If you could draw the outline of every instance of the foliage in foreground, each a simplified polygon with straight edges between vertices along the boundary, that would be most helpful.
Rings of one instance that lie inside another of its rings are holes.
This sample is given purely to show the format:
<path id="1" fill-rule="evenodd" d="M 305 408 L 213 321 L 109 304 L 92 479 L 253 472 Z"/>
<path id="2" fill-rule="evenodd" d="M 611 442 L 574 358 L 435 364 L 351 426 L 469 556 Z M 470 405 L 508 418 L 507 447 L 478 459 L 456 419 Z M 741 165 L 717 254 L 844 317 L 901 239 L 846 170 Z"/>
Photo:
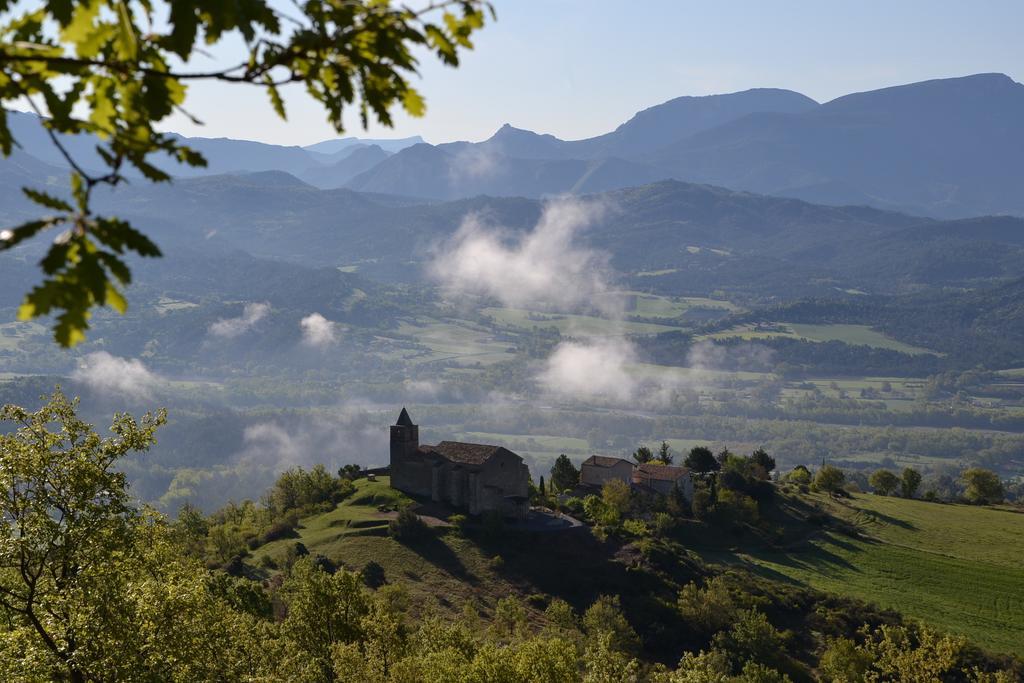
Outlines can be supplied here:
<path id="1" fill-rule="evenodd" d="M 403 587 L 385 584 L 371 591 L 367 577 L 305 555 L 264 584 L 209 569 L 189 549 L 196 532 L 193 518 L 174 524 L 130 505 L 124 477 L 112 468 L 122 455 L 151 446 L 164 415 L 115 416 L 111 437 L 104 439 L 76 417 L 74 404 L 58 393 L 37 413 L 7 405 L 1 415 L 15 429 L 0 439 L 0 679 L 20 681 L 156 680 L 167 681 L 442 681 L 650 681 L 658 683 L 693 681 L 786 681 L 803 671 L 786 653 L 793 634 L 779 628 L 749 599 L 714 579 L 683 589 L 677 609 L 683 623 L 706 632 L 709 649 L 683 653 L 675 671 L 637 658 L 643 644 L 614 595 L 601 597 L 581 615 L 559 599 L 548 599 L 542 621 L 530 620 L 527 606 L 515 596 L 501 599 L 488 619 L 470 606 L 457 624 L 429 614 L 413 614 Z M 836 680 L 1010 680 L 1009 674 L 985 673 L 975 667 L 992 664 L 964 641 L 920 627 L 894 624 L 863 629 L 831 644 L 819 663 Z M 314 475 L 288 481 L 314 483 L 321 477 Z"/>
<path id="2" fill-rule="evenodd" d="M 424 101 L 408 79 L 417 73 L 417 49 L 434 54 L 443 64 L 457 66 L 461 51 L 472 48 L 471 35 L 483 26 L 486 6 L 479 0 L 439 0 L 418 10 L 375 0 L 297 3 L 284 12 L 267 0 L 240 2 L 181 0 L 131 3 L 117 0 L 0 4 L 6 14 L 0 28 L 0 104 L 28 103 L 43 120 L 43 125 L 70 168 L 71 201 L 38 189 L 23 189 L 26 195 L 50 214 L 0 233 L 0 252 L 49 230 L 63 228 L 40 264 L 46 279 L 25 296 L 18 316 L 25 320 L 58 312 L 54 332 L 57 343 L 70 347 L 83 340 L 92 307 L 108 305 L 123 313 L 128 305 L 119 288 L 129 284 L 132 276 L 124 255 L 161 256 L 153 241 L 119 217 L 96 216 L 90 200 L 97 186 L 117 186 L 136 173 L 153 182 L 170 181 L 171 175 L 154 165 L 160 160 L 205 167 L 206 159 L 175 136 L 157 129 L 174 112 L 184 112 L 188 83 L 213 80 L 225 86 L 244 84 L 266 89 L 270 106 L 283 119 L 287 113 L 278 87 L 301 83 L 338 133 L 343 132 L 343 110 L 355 106 L 365 129 L 372 115 L 381 125 L 392 126 L 391 111 L 399 106 L 414 117 L 424 114 Z M 209 72 L 178 66 L 213 44 L 230 44 L 235 37 L 244 49 L 226 58 L 235 61 Z M 95 136 L 95 158 L 74 158 L 67 137 L 81 134 Z M 7 157 L 18 143 L 8 126 L 6 109 L 0 106 L 0 153 Z"/>

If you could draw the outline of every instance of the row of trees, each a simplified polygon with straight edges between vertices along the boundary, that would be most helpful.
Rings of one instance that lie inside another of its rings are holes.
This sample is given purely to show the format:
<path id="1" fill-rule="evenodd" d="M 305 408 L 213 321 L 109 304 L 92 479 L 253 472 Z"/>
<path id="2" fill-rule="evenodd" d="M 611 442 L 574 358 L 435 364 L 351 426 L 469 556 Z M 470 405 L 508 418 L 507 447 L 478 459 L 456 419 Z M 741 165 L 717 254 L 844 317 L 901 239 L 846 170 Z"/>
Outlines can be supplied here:
<path id="1" fill-rule="evenodd" d="M 962 471 L 959 476 L 961 494 L 954 499 L 963 502 L 980 505 L 998 504 L 1004 501 L 1006 489 L 1000 477 L 993 471 L 978 467 L 971 467 Z M 917 497 L 923 478 L 919 470 L 907 466 L 898 474 L 888 469 L 877 469 L 866 479 L 876 495 L 889 496 L 897 494 L 901 497 L 911 499 Z M 814 475 L 804 466 L 798 466 L 786 475 L 786 481 L 799 485 L 810 485 L 833 496 L 845 494 L 852 486 L 856 490 L 856 483 L 850 482 L 846 472 L 835 466 L 825 464 Z M 929 489 L 924 495 L 925 500 L 939 500 L 937 493 Z"/>

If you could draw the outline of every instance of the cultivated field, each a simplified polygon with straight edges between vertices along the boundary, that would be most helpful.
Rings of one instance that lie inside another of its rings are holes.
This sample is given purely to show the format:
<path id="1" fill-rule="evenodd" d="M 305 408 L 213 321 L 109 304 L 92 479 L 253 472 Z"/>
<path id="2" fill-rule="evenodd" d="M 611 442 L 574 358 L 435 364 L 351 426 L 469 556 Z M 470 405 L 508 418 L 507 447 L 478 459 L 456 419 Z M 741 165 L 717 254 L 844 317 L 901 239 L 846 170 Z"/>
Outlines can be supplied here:
<path id="1" fill-rule="evenodd" d="M 762 572 L 841 594 L 861 598 L 898 611 L 951 632 L 960 633 L 996 652 L 1024 652 L 1024 533 L 1024 515 L 1004 508 L 945 505 L 869 495 L 857 495 L 850 501 L 833 502 L 822 496 L 816 498 L 832 511 L 854 523 L 864 536 L 864 541 L 830 533 L 794 552 L 741 555 L 741 559 L 754 565 Z"/>

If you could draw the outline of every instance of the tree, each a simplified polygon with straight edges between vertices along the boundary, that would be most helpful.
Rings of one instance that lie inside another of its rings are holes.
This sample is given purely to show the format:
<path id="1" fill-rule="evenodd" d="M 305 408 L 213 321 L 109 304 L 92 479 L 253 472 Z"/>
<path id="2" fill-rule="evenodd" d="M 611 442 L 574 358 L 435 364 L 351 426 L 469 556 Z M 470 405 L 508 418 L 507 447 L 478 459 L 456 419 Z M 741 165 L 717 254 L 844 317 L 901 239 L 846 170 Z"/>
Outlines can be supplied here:
<path id="1" fill-rule="evenodd" d="M 635 461 L 640 464 L 650 463 L 655 458 L 650 448 L 644 445 L 640 445 L 634 452 L 632 456 Z"/>
<path id="2" fill-rule="evenodd" d="M 1002 482 L 994 472 L 981 468 L 968 468 L 961 475 L 961 480 L 965 487 L 964 496 L 972 503 L 985 505 L 1002 502 L 1005 494 Z"/>
<path id="3" fill-rule="evenodd" d="M 900 485 L 900 479 L 891 471 L 884 469 L 879 469 L 872 473 L 869 479 L 869 483 L 877 494 L 885 496 L 891 495 Z"/>
<path id="4" fill-rule="evenodd" d="M 546 497 L 546 493 L 545 480 L 543 475 L 541 475 L 539 481 L 539 494 L 542 499 Z"/>
<path id="5" fill-rule="evenodd" d="M 338 643 L 351 643 L 363 637 L 362 618 L 368 611 L 369 605 L 360 574 L 341 569 L 331 575 L 307 557 L 297 561 L 281 589 L 288 607 L 288 615 L 283 624 L 283 633 L 298 649 L 307 661 L 320 672 L 320 680 L 335 680 L 331 654 L 332 646 Z"/>
<path id="6" fill-rule="evenodd" d="M 751 454 L 750 458 L 752 463 L 762 468 L 767 476 L 776 468 L 776 460 L 768 454 L 764 448 L 758 448 Z"/>
<path id="7" fill-rule="evenodd" d="M 797 465 L 786 477 L 787 481 L 800 485 L 810 484 L 812 480 L 812 475 L 805 465 Z"/>
<path id="8" fill-rule="evenodd" d="M 705 475 L 720 470 L 721 464 L 715 458 L 711 450 L 706 447 L 700 446 L 691 449 L 684 462 L 686 467 L 700 475 Z"/>
<path id="9" fill-rule="evenodd" d="M 784 651 L 785 637 L 772 625 L 764 614 L 755 608 L 741 612 L 729 631 L 718 632 L 713 641 L 716 647 L 726 652 L 737 667 L 749 661 L 771 664 L 779 660 Z"/>
<path id="10" fill-rule="evenodd" d="M 580 472 L 572 463 L 565 454 L 561 454 L 556 460 L 550 471 L 551 476 L 550 481 L 553 493 L 574 489 L 579 483 Z"/>
<path id="11" fill-rule="evenodd" d="M 154 442 L 156 430 L 166 421 L 163 411 L 136 419 L 126 414 L 114 415 L 110 437 L 103 438 L 77 416 L 77 401 L 69 401 L 58 389 L 37 412 L 7 404 L 0 413 L 0 558 L 0 680 L 234 680 L 259 678 L 259 650 L 253 637 L 259 620 L 249 610 L 260 599 L 250 600 L 223 574 L 217 582 L 189 552 L 180 529 L 167 525 L 161 517 L 134 509 L 118 461 L 128 453 L 146 451 Z"/>
<path id="12" fill-rule="evenodd" d="M 613 651 L 634 654 L 640 649 L 640 639 L 636 632 L 622 613 L 619 596 L 601 595 L 586 611 L 582 618 L 583 628 L 588 637 L 592 639 L 604 634 L 611 634 L 609 645 Z"/>
<path id="13" fill-rule="evenodd" d="M 736 616 L 737 609 L 724 577 L 718 576 L 707 580 L 702 588 L 692 581 L 681 589 L 677 601 L 677 609 L 688 624 L 710 635 L 730 625 Z"/>
<path id="14" fill-rule="evenodd" d="M 631 492 L 629 484 L 619 479 L 613 479 L 606 482 L 602 487 L 602 500 L 609 509 L 614 511 L 620 519 L 625 516 L 629 509 L 631 497 Z"/>
<path id="15" fill-rule="evenodd" d="M 658 455 L 658 460 L 669 466 L 673 463 L 674 457 L 669 444 L 663 440 L 659 448 Z"/>
<path id="16" fill-rule="evenodd" d="M 77 612 L 96 616 L 93 592 L 98 595 L 108 580 L 121 583 L 114 574 L 119 567 L 110 560 L 131 545 L 134 527 L 140 522 L 137 513 L 129 504 L 125 475 L 113 469 L 116 461 L 130 451 L 145 451 L 155 442 L 154 431 L 166 421 L 163 413 L 145 415 L 140 422 L 125 414 L 116 415 L 111 426 L 112 437 L 103 439 L 76 415 L 78 401 L 70 401 L 57 389 L 42 408 L 34 413 L 10 404 L 0 409 L 0 420 L 17 430 L 0 436 L 0 555 L 0 613 L 24 626 L 26 635 L 43 646 L 71 680 L 85 680 L 87 674 L 81 649 L 90 645 L 93 630 L 102 631 L 105 624 L 83 622 Z"/>
<path id="17" fill-rule="evenodd" d="M 11 248 L 45 231 L 64 228 L 41 263 L 44 281 L 27 294 L 18 312 L 20 320 L 55 314 L 54 339 L 68 347 L 83 340 L 91 308 L 108 305 L 123 313 L 127 304 L 119 288 L 129 285 L 132 276 L 124 256 L 158 257 L 161 249 L 124 219 L 94 214 L 91 202 L 96 187 L 120 185 L 132 171 L 156 183 L 170 180 L 170 174 L 154 165 L 154 156 L 193 166 L 205 166 L 204 157 L 158 127 L 173 112 L 185 112 L 187 83 L 212 80 L 227 85 L 248 84 L 266 89 L 271 107 L 283 119 L 286 113 L 279 86 L 298 83 L 325 111 L 328 122 L 341 134 L 344 110 L 357 108 L 364 129 L 373 116 L 381 125 L 392 126 L 391 110 L 399 106 L 414 117 L 424 114 L 424 100 L 407 79 L 417 73 L 418 53 L 431 52 L 446 65 L 457 66 L 461 50 L 472 49 L 471 35 L 482 27 L 488 6 L 481 0 L 439 0 L 416 10 L 375 0 L 297 3 L 284 10 L 270 0 L 249 0 L 243 3 L 220 0 L 151 0 L 134 4 L 117 0 L 36 3 L 15 8 L 4 2 L 6 22 L 0 30 L 0 149 L 6 157 L 17 144 L 5 120 L 9 102 L 26 103 L 45 119 L 44 126 L 70 168 L 70 199 L 26 187 L 25 194 L 48 212 L 47 216 L 0 233 L 0 250 Z M 225 67 L 207 71 L 178 67 L 213 44 L 231 45 L 235 36 L 244 47 Z M 64 142 L 69 135 L 88 135 L 97 139 L 97 159 L 74 158 Z"/>
<path id="18" fill-rule="evenodd" d="M 815 477 L 814 482 L 815 486 L 820 490 L 826 492 L 832 497 L 841 490 L 845 480 L 845 474 L 837 467 L 830 465 L 825 465 L 820 468 Z"/>
<path id="19" fill-rule="evenodd" d="M 902 471 L 900 482 L 901 493 L 903 498 L 913 498 L 921 482 L 922 478 L 920 473 L 912 468 L 908 467 Z"/>

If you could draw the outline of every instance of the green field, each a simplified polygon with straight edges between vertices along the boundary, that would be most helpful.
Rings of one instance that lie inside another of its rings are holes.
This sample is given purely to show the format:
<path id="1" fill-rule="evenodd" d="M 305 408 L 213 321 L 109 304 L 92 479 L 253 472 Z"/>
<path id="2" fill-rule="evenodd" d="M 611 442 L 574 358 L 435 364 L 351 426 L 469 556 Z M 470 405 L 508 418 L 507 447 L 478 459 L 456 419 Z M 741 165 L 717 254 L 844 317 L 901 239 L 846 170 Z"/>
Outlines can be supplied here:
<path id="1" fill-rule="evenodd" d="M 484 314 L 493 317 L 496 323 L 526 329 L 552 327 L 558 329 L 561 334 L 573 336 L 620 336 L 628 334 L 654 334 L 681 329 L 675 326 L 648 323 L 626 322 L 611 320 L 594 316 L 546 313 L 524 309 L 488 307 L 481 310 Z"/>
<path id="2" fill-rule="evenodd" d="M 413 338 L 415 342 L 430 350 L 426 353 L 412 349 L 401 350 L 400 354 L 406 360 L 420 363 L 447 360 L 468 364 L 480 363 L 485 365 L 507 359 L 509 345 L 505 342 L 496 341 L 489 332 L 471 323 L 425 319 L 413 321 L 403 321 L 398 328 L 399 334 Z"/>
<path id="3" fill-rule="evenodd" d="M 906 344 L 864 325 L 840 324 L 824 324 L 820 325 L 789 323 L 773 323 L 769 326 L 745 325 L 709 335 L 711 339 L 740 338 L 750 340 L 784 337 L 817 342 L 840 341 L 853 345 L 862 345 L 898 351 L 913 355 L 935 352 L 931 350 Z"/>
<path id="4" fill-rule="evenodd" d="M 830 511 L 854 523 L 866 538 L 856 540 L 836 534 L 827 534 L 797 552 L 741 554 L 736 557 L 764 573 L 821 589 L 867 600 L 967 637 L 996 652 L 1024 652 L 1024 520 L 1024 515 L 1007 509 L 938 504 L 868 495 L 856 495 L 851 501 L 835 502 L 817 497 Z"/>

